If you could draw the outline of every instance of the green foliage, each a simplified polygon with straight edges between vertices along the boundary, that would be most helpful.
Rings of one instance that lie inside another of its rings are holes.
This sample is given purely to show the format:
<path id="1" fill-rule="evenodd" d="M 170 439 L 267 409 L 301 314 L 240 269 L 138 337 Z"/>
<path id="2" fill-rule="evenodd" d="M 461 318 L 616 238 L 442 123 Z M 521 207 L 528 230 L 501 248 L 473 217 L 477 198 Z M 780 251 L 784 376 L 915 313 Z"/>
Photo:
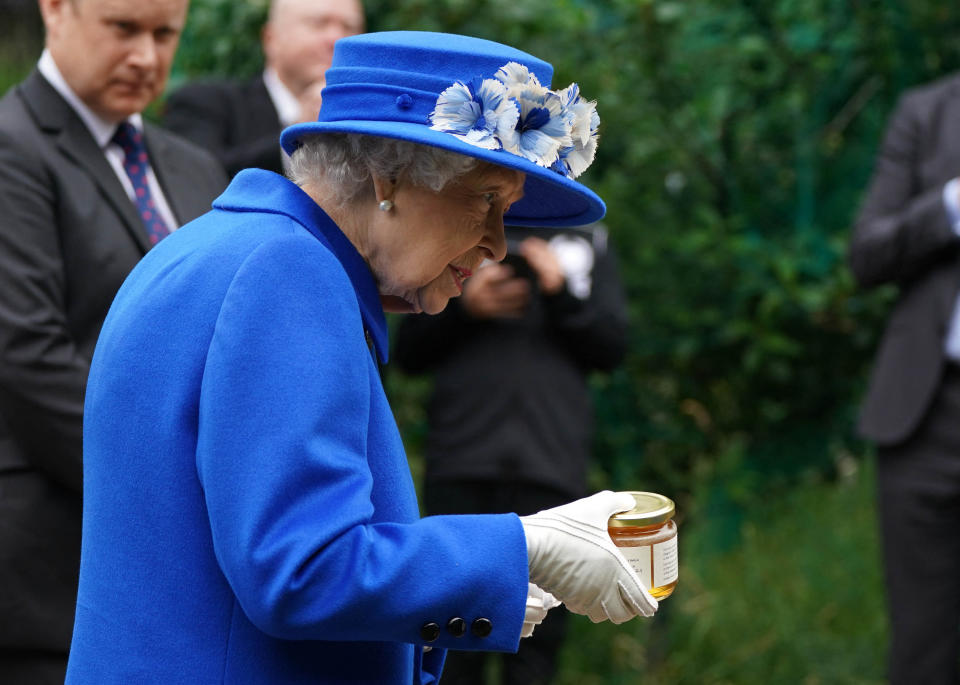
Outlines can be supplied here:
<path id="1" fill-rule="evenodd" d="M 34 67 L 43 47 L 43 39 L 42 24 L 36 4 L 25 3 L 5 7 L 0 1 L 0 95 L 21 80 Z"/>
<path id="2" fill-rule="evenodd" d="M 880 683 L 883 673 L 885 630 L 868 470 L 850 489 L 841 476 L 856 472 L 866 451 L 853 435 L 854 416 L 892 291 L 858 292 L 845 265 L 845 247 L 888 115 L 902 90 L 960 67 L 959 14 L 937 3 L 799 2 L 795 0 L 600 0 L 593 2 L 411 0 L 399 7 L 384 0 L 366 1 L 374 29 L 412 28 L 466 33 L 514 44 L 554 63 L 556 86 L 577 80 L 586 96 L 598 99 L 602 139 L 596 163 L 583 180 L 608 201 L 607 223 L 620 250 L 631 306 L 631 347 L 625 367 L 595 381 L 598 422 L 594 487 L 655 489 L 675 496 L 684 520 L 682 587 L 655 622 L 617 627 L 578 622 L 566 653 L 561 683 L 665 683 Z M 416 465 L 423 426 L 407 424 L 403 430 Z M 402 380 L 391 387 L 398 407 L 407 401 Z"/>
<path id="3" fill-rule="evenodd" d="M 717 551 L 713 539 L 726 525 L 708 516 L 680 524 L 680 579 L 674 594 L 663 602 L 655 620 L 637 620 L 624 625 L 593 624 L 583 617 L 572 617 L 571 634 L 564 651 L 558 685 L 749 685 L 760 683 L 804 683 L 808 685 L 881 685 L 883 679 L 887 630 L 881 595 L 881 575 L 874 517 L 872 464 L 868 461 L 864 468 L 833 484 L 804 484 L 776 499 L 754 499 L 745 505 L 741 540 L 734 550 Z"/>
<path id="4" fill-rule="evenodd" d="M 172 71 L 170 88 L 174 89 L 184 80 L 202 75 L 209 75 L 243 77 L 251 75 L 263 69 L 263 59 L 260 43 L 260 29 L 266 19 L 269 0 L 197 0 L 191 3 L 187 24 L 181 38 L 180 44 Z"/>
<path id="5" fill-rule="evenodd" d="M 932 78 L 960 64 L 960 53 L 954 42 L 959 17 L 931 3 L 912 4 L 725 0 L 668 1 L 414 0 L 401 4 L 367 0 L 372 29 L 410 28 L 468 33 L 517 45 L 554 63 L 559 87 L 577 79 L 585 96 L 596 98 L 603 123 L 597 161 L 584 179 L 609 203 L 607 222 L 620 249 L 632 310 L 632 344 L 625 368 L 597 382 L 598 418 L 596 486 L 657 487 L 682 498 L 703 490 L 723 509 L 769 487 L 834 474 L 838 462 L 864 449 L 852 436 L 853 415 L 891 292 L 858 293 L 844 264 L 845 244 L 889 109 L 904 87 Z"/>

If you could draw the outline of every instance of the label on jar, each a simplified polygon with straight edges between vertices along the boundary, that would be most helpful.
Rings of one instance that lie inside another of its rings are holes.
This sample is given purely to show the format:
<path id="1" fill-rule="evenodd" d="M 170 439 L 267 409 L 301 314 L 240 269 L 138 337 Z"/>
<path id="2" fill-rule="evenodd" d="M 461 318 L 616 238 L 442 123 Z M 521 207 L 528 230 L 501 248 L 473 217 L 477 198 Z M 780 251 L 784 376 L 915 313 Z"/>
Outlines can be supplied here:
<path id="1" fill-rule="evenodd" d="M 678 558 L 677 536 L 673 536 L 667 540 L 650 545 L 617 547 L 631 565 L 648 589 L 667 585 L 676 581 L 679 575 Z"/>

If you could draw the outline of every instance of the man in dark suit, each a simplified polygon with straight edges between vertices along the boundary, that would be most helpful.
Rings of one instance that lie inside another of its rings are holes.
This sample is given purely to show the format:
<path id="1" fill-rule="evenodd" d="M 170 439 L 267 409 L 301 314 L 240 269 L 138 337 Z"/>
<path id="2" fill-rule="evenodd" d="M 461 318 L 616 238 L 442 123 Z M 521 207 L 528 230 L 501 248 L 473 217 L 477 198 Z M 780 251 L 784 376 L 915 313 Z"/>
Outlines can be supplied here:
<path id="1" fill-rule="evenodd" d="M 264 73 L 249 81 L 202 81 L 187 85 L 172 94 L 166 104 L 163 122 L 165 126 L 213 152 L 232 176 L 244 168 L 255 167 L 283 173 L 283 153 L 278 142 L 281 129 L 296 123 L 315 120 L 320 107 L 320 92 L 325 82 L 324 75 L 331 62 L 335 40 L 364 31 L 364 14 L 359 0 L 273 0 L 261 37 L 265 61 Z"/>
<path id="2" fill-rule="evenodd" d="M 187 13 L 188 0 L 39 0 L 46 30 L 46 47 L 35 71 L 0 99 L 0 681 L 7 685 L 63 683 L 72 630 L 79 568 L 82 479 L 82 410 L 86 379 L 97 336 L 111 301 L 124 278 L 156 239 L 206 211 L 227 180 L 214 157 L 183 140 L 143 122 L 139 113 L 162 91 Z"/>
<path id="3" fill-rule="evenodd" d="M 850 248 L 850 263 L 858 281 L 865 286 L 895 283 L 900 292 L 882 339 L 859 422 L 860 433 L 877 444 L 878 502 L 891 624 L 890 677 L 891 684 L 958 684 L 960 649 L 960 365 L 960 151 L 960 76 L 956 75 L 906 93 L 890 121 Z"/>

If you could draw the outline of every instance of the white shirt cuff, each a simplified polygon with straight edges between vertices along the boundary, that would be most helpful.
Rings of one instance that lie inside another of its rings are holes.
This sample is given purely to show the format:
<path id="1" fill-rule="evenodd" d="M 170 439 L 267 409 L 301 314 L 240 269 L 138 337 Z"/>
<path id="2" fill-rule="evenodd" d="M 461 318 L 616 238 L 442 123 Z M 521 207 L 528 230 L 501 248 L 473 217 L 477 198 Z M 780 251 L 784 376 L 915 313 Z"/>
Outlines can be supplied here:
<path id="1" fill-rule="evenodd" d="M 942 196 L 944 207 L 948 217 L 949 222 L 956 234 L 960 235 L 960 178 L 953 178 L 944 185 Z"/>

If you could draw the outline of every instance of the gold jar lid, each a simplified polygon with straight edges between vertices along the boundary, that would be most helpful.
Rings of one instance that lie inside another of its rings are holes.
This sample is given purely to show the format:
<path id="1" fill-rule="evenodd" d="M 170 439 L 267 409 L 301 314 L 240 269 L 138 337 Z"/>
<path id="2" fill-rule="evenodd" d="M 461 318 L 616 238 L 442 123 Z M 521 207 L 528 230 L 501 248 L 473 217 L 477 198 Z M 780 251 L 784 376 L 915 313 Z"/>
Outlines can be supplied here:
<path id="1" fill-rule="evenodd" d="M 675 512 L 675 504 L 670 498 L 656 493 L 637 491 L 631 491 L 627 494 L 632 495 L 635 501 L 634 508 L 613 515 L 608 522 L 608 527 L 648 526 L 663 523 L 672 518 Z"/>

